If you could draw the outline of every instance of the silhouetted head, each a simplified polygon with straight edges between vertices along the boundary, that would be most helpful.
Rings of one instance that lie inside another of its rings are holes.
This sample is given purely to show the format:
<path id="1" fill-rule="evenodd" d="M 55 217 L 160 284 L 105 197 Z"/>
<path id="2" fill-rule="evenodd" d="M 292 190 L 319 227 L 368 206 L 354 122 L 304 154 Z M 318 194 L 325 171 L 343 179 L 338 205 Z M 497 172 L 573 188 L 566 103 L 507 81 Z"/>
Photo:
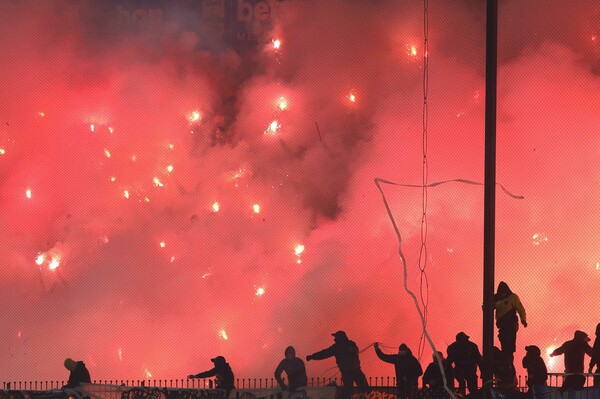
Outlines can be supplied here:
<path id="1" fill-rule="evenodd" d="M 590 339 L 586 333 L 582 331 L 578 330 L 574 332 L 574 339 L 579 341 L 588 342 L 590 341 Z"/>
<path id="2" fill-rule="evenodd" d="M 332 334 L 333 337 L 334 335 L 334 340 L 335 342 L 339 342 L 348 341 L 348 338 L 345 332 L 343 331 L 338 331 Z"/>
<path id="3" fill-rule="evenodd" d="M 600 336 L 600 323 L 598 323 L 596 327 L 595 335 L 598 336 Z"/>
<path id="4" fill-rule="evenodd" d="M 285 358 L 288 359 L 294 359 L 296 356 L 296 352 L 294 347 L 292 346 L 288 346 L 285 350 Z"/>
<path id="5" fill-rule="evenodd" d="M 226 361 L 224 357 L 222 356 L 218 356 L 210 360 L 216 365 L 222 365 L 226 364 Z"/>
<path id="6" fill-rule="evenodd" d="M 530 356 L 541 357 L 541 351 L 539 347 L 534 345 L 529 345 L 531 346 L 526 346 L 525 349 L 528 355 Z"/>
<path id="7" fill-rule="evenodd" d="M 440 360 L 443 361 L 445 360 L 442 352 L 437 352 L 437 354 Z M 437 359 L 434 352 L 432 355 L 432 358 L 433 362 L 437 362 Z"/>
<path id="8" fill-rule="evenodd" d="M 64 367 L 69 370 L 72 371 L 76 368 L 77 364 L 77 362 L 70 358 L 66 358 L 64 362 Z"/>
<path id="9" fill-rule="evenodd" d="M 456 341 L 459 342 L 464 342 L 468 341 L 470 337 L 465 333 L 463 332 L 459 332 L 456 336 Z"/>
<path id="10" fill-rule="evenodd" d="M 508 284 L 503 281 L 502 281 L 498 284 L 497 293 L 497 294 L 502 295 L 510 295 L 512 292 L 509 287 Z"/>
<path id="11" fill-rule="evenodd" d="M 400 356 L 404 356 L 411 355 L 412 353 L 410 349 L 408 348 L 406 344 L 402 343 L 399 347 L 398 353 Z"/>

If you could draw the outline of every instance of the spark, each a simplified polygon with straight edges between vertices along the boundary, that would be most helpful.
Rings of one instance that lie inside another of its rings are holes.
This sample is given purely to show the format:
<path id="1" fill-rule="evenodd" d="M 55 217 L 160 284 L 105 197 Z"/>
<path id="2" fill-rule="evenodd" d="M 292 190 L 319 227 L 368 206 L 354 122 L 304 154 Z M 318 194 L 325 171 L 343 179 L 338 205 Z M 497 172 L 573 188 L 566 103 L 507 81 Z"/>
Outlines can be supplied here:
<path id="1" fill-rule="evenodd" d="M 406 46 L 407 48 L 407 52 L 408 56 L 412 57 L 416 57 L 417 55 L 417 50 L 416 45 L 412 44 L 410 44 Z"/>
<path id="2" fill-rule="evenodd" d="M 129 199 L 130 198 L 130 194 L 128 190 L 124 190 L 123 194 L 125 198 Z"/>
<path id="3" fill-rule="evenodd" d="M 163 187 L 163 183 L 160 181 L 158 177 L 154 177 L 153 180 L 154 185 L 157 187 Z"/>
<path id="4" fill-rule="evenodd" d="M 296 245 L 296 246 L 294 250 L 296 256 L 300 256 L 304 251 L 305 250 L 305 246 L 301 244 Z"/>
<path id="5" fill-rule="evenodd" d="M 105 244 L 106 244 L 110 241 L 109 240 L 107 236 L 103 236 L 102 238 L 101 236 L 101 241 Z"/>
<path id="6" fill-rule="evenodd" d="M 60 258 L 56 257 L 53 257 L 51 261 L 48 266 L 49 270 L 53 270 L 57 269 L 60 264 Z"/>
<path id="7" fill-rule="evenodd" d="M 225 330 L 223 329 L 221 330 L 220 330 L 218 335 L 223 339 L 226 340 L 228 340 L 228 336 Z"/>
<path id="8" fill-rule="evenodd" d="M 151 372 L 147 369 L 144 370 L 145 377 L 149 379 L 149 378 L 153 377 L 152 376 Z"/>
<path id="9" fill-rule="evenodd" d="M 534 233 L 532 237 L 533 241 L 533 245 L 539 246 L 547 242 L 548 242 L 549 238 L 545 235 L 540 233 Z"/>
<path id="10" fill-rule="evenodd" d="M 170 143 L 171 144 L 168 144 L 169 149 L 172 150 L 174 149 L 174 144 Z"/>
<path id="11" fill-rule="evenodd" d="M 110 180 L 111 182 L 115 182 L 116 181 L 116 177 L 115 176 L 111 176 Z"/>
<path id="12" fill-rule="evenodd" d="M 219 212 L 220 208 L 220 206 L 218 202 L 214 202 L 212 205 L 212 210 L 214 213 Z"/>
<path id="13" fill-rule="evenodd" d="M 273 47 L 275 49 L 279 49 L 281 45 L 281 40 L 277 39 L 272 39 Z"/>
<path id="14" fill-rule="evenodd" d="M 163 248 L 165 248 L 166 244 L 164 241 L 161 241 L 160 243 L 160 247 Z"/>
<path id="15" fill-rule="evenodd" d="M 265 290 L 264 287 L 258 287 L 256 290 L 256 296 L 260 296 L 259 297 L 265 294 Z"/>
<path id="16" fill-rule="evenodd" d="M 94 132 L 95 129 L 94 124 L 90 124 L 90 131 L 93 132 Z"/>
<path id="17" fill-rule="evenodd" d="M 195 123 L 201 120 L 202 117 L 198 110 L 194 110 L 196 111 L 192 111 L 188 116 L 188 120 L 190 123 L 191 124 Z"/>
<path id="18" fill-rule="evenodd" d="M 276 135 L 281 126 L 279 124 L 277 120 L 274 120 L 274 121 L 270 123 L 266 130 L 265 129 L 264 134 Z"/>
<path id="19" fill-rule="evenodd" d="M 0 147 L 0 155 L 4 155 L 5 153 L 5 149 L 4 147 Z"/>
<path id="20" fill-rule="evenodd" d="M 355 92 L 353 91 L 351 91 L 348 95 L 347 97 L 350 102 L 352 103 L 356 103 L 357 98 Z"/>
<path id="21" fill-rule="evenodd" d="M 166 169 L 168 173 L 171 173 L 173 171 L 173 167 L 172 165 L 168 165 Z"/>
<path id="22" fill-rule="evenodd" d="M 114 128 L 112 127 L 108 127 L 109 133 L 112 134 L 114 133 Z"/>
<path id="23" fill-rule="evenodd" d="M 108 149 L 104 149 L 104 153 L 107 158 L 110 158 L 111 156 L 110 151 L 109 153 Z"/>
<path id="24" fill-rule="evenodd" d="M 175 256 L 173 254 L 170 259 L 170 261 L 172 264 L 175 260 Z"/>
<path id="25" fill-rule="evenodd" d="M 31 199 L 32 195 L 31 189 L 27 189 L 26 192 L 26 194 L 25 194 L 28 199 Z"/>
<path id="26" fill-rule="evenodd" d="M 45 117 L 45 113 L 44 112 L 40 112 L 36 115 L 39 115 L 37 116 L 41 118 Z"/>
<path id="27" fill-rule="evenodd" d="M 122 361 L 123 359 L 123 357 L 122 348 L 118 348 L 117 353 L 119 360 Z"/>
<path id="28" fill-rule="evenodd" d="M 550 346 L 546 348 L 546 352 L 548 359 L 548 368 L 552 369 L 556 361 L 556 359 L 555 357 L 551 357 L 550 354 L 557 348 L 553 345 Z"/>
<path id="29" fill-rule="evenodd" d="M 281 96 L 277 101 L 277 105 L 280 110 L 283 111 L 287 109 L 288 107 L 288 103 L 285 97 Z"/>
<path id="30" fill-rule="evenodd" d="M 44 263 L 44 254 L 40 253 L 36 258 L 36 259 L 35 263 L 40 266 Z"/>
<path id="31" fill-rule="evenodd" d="M 202 279 L 206 279 L 207 277 L 211 276 L 212 272 L 212 270 L 210 269 L 204 273 L 201 277 Z"/>
<path id="32" fill-rule="evenodd" d="M 147 197 L 145 197 L 144 200 L 144 202 L 149 203 L 150 201 L 151 200 Z"/>
<path id="33" fill-rule="evenodd" d="M 257 214 L 260 213 L 261 208 L 259 204 L 254 204 L 253 207 L 253 212 Z"/>
<path id="34" fill-rule="evenodd" d="M 600 270 L 600 262 L 597 262 L 596 265 L 596 270 Z"/>

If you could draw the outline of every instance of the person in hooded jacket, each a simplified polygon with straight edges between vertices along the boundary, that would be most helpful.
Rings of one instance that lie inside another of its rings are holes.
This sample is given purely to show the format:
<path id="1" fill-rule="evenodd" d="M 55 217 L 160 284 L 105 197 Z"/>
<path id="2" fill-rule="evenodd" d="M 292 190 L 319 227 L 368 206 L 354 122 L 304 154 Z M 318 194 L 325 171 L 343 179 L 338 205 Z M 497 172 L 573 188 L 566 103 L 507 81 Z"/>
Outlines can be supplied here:
<path id="1" fill-rule="evenodd" d="M 353 393 L 355 382 L 361 393 L 365 393 L 370 391 L 367 379 L 360 367 L 359 352 L 356 343 L 350 340 L 344 331 L 338 331 L 332 334 L 334 338 L 334 344 L 327 348 L 306 357 L 306 361 L 326 359 L 330 357 L 335 357 L 337 365 L 341 373 L 343 386 L 342 390 L 344 399 L 350 399 Z"/>
<path id="2" fill-rule="evenodd" d="M 72 388 L 78 386 L 82 383 L 91 383 L 91 379 L 90 374 L 83 361 L 75 361 L 71 358 L 67 358 L 64 362 L 64 367 L 70 371 L 68 382 L 61 388 Z"/>
<path id="3" fill-rule="evenodd" d="M 229 398 L 230 393 L 232 389 L 235 389 L 234 382 L 234 375 L 232 369 L 223 356 L 218 356 L 210 360 L 215 364 L 213 368 L 207 371 L 196 374 L 188 375 L 188 379 L 200 378 L 215 377 L 216 382 L 215 388 L 225 390 L 225 399 Z"/>
<path id="4" fill-rule="evenodd" d="M 403 342 L 399 347 L 398 354 L 385 354 L 379 347 L 379 343 L 375 342 L 374 347 L 377 356 L 383 361 L 389 363 L 394 364 L 395 368 L 397 386 L 399 399 L 415 398 L 418 390 L 418 379 L 423 373 L 421 365 L 413 355 L 411 350 Z"/>
<path id="5" fill-rule="evenodd" d="M 454 376 L 458 384 L 458 390 L 460 394 L 465 395 L 467 387 L 471 394 L 478 389 L 477 369 L 481 361 L 482 356 L 477 345 L 473 342 L 469 340 L 469 336 L 463 332 L 459 332 L 456 336 L 456 341 L 448 346 L 447 353 L 447 360 L 450 365 L 454 364 Z"/>
<path id="6" fill-rule="evenodd" d="M 304 362 L 296 356 L 295 348 L 292 346 L 288 346 L 285 350 L 285 357 L 278 365 L 274 373 L 275 378 L 282 389 L 285 390 L 289 389 L 290 393 L 301 387 L 307 387 L 307 375 Z M 288 381 L 287 386 L 282 379 L 282 373 L 285 371 Z"/>
<path id="7" fill-rule="evenodd" d="M 578 330 L 579 331 L 575 331 L 573 339 L 564 343 L 558 348 L 553 351 L 550 355 L 552 357 L 564 354 L 564 358 L 565 372 L 567 375 L 563 381 L 562 390 L 569 389 L 573 389 L 578 390 L 582 389 L 585 383 L 585 377 L 582 373 L 584 372 L 584 360 L 585 354 L 592 357 L 592 349 L 588 343 L 590 339 L 586 333 Z"/>
<path id="8" fill-rule="evenodd" d="M 541 349 L 535 345 L 525 346 L 526 354 L 522 361 L 522 365 L 527 371 L 527 380 L 528 392 L 532 393 L 535 396 L 542 394 L 546 391 L 547 379 L 548 375 L 546 366 L 541 356 Z"/>
<path id="9" fill-rule="evenodd" d="M 595 335 L 596 335 L 592 349 L 592 353 L 589 366 L 589 373 L 593 373 L 594 366 L 596 366 L 596 374 L 600 373 L 600 323 L 598 323 L 596 327 Z M 600 386 L 600 375 L 594 375 L 594 386 Z"/>
<path id="10" fill-rule="evenodd" d="M 498 328 L 498 336 L 501 346 L 501 350 L 509 356 L 512 362 L 516 348 L 516 336 L 519 326 L 519 320 L 516 313 L 520 316 L 521 324 L 527 328 L 526 314 L 525 310 L 518 296 L 510 290 L 509 286 L 503 281 L 498 284 L 497 292 L 494 297 L 495 303 L 495 311 L 496 325 Z"/>

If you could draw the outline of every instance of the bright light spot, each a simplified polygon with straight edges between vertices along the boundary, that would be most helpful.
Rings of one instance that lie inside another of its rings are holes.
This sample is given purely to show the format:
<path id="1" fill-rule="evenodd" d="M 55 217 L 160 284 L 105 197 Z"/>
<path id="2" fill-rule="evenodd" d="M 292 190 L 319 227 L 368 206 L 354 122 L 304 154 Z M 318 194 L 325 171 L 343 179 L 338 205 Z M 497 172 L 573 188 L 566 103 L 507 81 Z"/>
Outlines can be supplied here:
<path id="1" fill-rule="evenodd" d="M 278 39 L 272 39 L 273 47 L 275 49 L 279 49 L 281 45 L 281 41 Z"/>
<path id="2" fill-rule="evenodd" d="M 173 150 L 174 148 L 174 144 L 170 144 L 168 145 L 169 149 Z"/>
<path id="3" fill-rule="evenodd" d="M 151 372 L 147 369 L 145 369 L 144 372 L 145 377 L 149 379 L 149 378 L 153 377 L 152 376 Z"/>
<path id="4" fill-rule="evenodd" d="M 600 270 L 600 262 L 597 262 L 596 265 L 596 270 Z"/>
<path id="5" fill-rule="evenodd" d="M 304 251 L 305 250 L 305 246 L 301 244 L 297 244 L 295 248 L 295 254 L 296 256 L 300 256 Z"/>
<path id="6" fill-rule="evenodd" d="M 60 259 L 56 257 L 53 257 L 51 261 L 48 266 L 49 270 L 55 270 L 60 264 Z"/>
<path id="7" fill-rule="evenodd" d="M 223 339 L 226 340 L 228 340 L 228 336 L 225 330 L 223 329 L 221 330 L 220 330 L 218 335 Z"/>
<path id="8" fill-rule="evenodd" d="M 277 105 L 280 110 L 286 110 L 288 106 L 288 103 L 286 99 L 282 96 L 277 101 Z"/>
<path id="9" fill-rule="evenodd" d="M 454 249 L 449 247 L 448 249 L 447 247 L 447 252 L 449 253 L 453 253 L 454 251 Z"/>
<path id="10" fill-rule="evenodd" d="M 201 277 L 202 279 L 206 279 L 208 277 L 212 274 L 212 271 L 209 269 L 208 271 L 204 273 Z"/>
<path id="11" fill-rule="evenodd" d="M 115 176 L 111 176 L 110 180 L 111 182 L 115 182 L 116 181 L 116 177 Z"/>
<path id="12" fill-rule="evenodd" d="M 125 198 L 129 199 L 130 198 L 130 194 L 128 190 L 124 190 L 123 194 Z"/>
<path id="13" fill-rule="evenodd" d="M 110 241 L 109 240 L 107 236 L 103 236 L 102 238 L 101 236 L 101 241 L 105 244 L 106 244 Z"/>
<path id="14" fill-rule="evenodd" d="M 406 46 L 407 48 L 407 54 L 411 57 L 416 57 L 417 55 L 417 50 L 416 45 L 412 44 L 410 44 Z"/>
<path id="15" fill-rule="evenodd" d="M 220 208 L 220 206 L 218 202 L 214 202 L 212 205 L 212 211 L 216 213 L 217 212 L 219 212 Z"/>
<path id="16" fill-rule="evenodd" d="M 253 207 L 253 212 L 257 214 L 260 213 L 261 208 L 259 204 L 254 204 Z"/>
<path id="17" fill-rule="evenodd" d="M 4 147 L 0 147 L 0 155 L 4 155 L 5 153 L 5 149 Z"/>
<path id="18" fill-rule="evenodd" d="M 160 241 L 160 246 L 161 248 L 165 248 L 166 244 L 163 240 L 161 243 Z"/>
<path id="19" fill-rule="evenodd" d="M 122 348 L 118 348 L 117 353 L 119 360 L 122 361 L 123 359 L 123 357 Z"/>
<path id="20" fill-rule="evenodd" d="M 166 169 L 168 173 L 171 173 L 173 171 L 173 167 L 172 165 L 168 165 Z"/>
<path id="21" fill-rule="evenodd" d="M 27 189 L 26 192 L 26 197 L 29 199 L 31 199 L 32 195 L 31 189 Z"/>
<path id="22" fill-rule="evenodd" d="M 134 162 L 138 161 L 137 160 L 137 155 L 133 154 L 131 157 L 131 161 Z"/>
<path id="23" fill-rule="evenodd" d="M 175 256 L 173 256 L 175 255 L 171 256 L 170 261 L 172 264 L 175 260 Z"/>
<path id="24" fill-rule="evenodd" d="M 149 203 L 150 201 L 151 200 L 147 197 L 145 197 L 144 200 L 144 202 Z"/>
<path id="25" fill-rule="evenodd" d="M 90 131 L 93 132 L 94 132 L 95 128 L 93 124 L 90 124 Z"/>
<path id="26" fill-rule="evenodd" d="M 158 177 L 154 177 L 153 180 L 154 185 L 157 187 L 163 187 L 163 183 L 160 181 Z"/>
<path id="27" fill-rule="evenodd" d="M 554 366 L 556 362 L 557 358 L 555 357 L 551 357 L 550 355 L 556 348 L 556 346 L 552 345 L 546 348 L 547 360 L 547 364 L 549 369 L 552 369 Z"/>
<path id="28" fill-rule="evenodd" d="M 274 121 L 270 123 L 266 130 L 265 129 L 264 134 L 276 135 L 277 131 L 279 130 L 281 126 L 279 124 L 277 120 L 274 120 Z"/>
<path id="29" fill-rule="evenodd" d="M 200 119 L 201 121 L 201 114 L 196 110 L 197 111 L 192 111 L 188 116 L 188 120 L 190 123 L 194 123 L 199 121 Z"/>
<path id="30" fill-rule="evenodd" d="M 110 158 L 111 156 L 110 152 L 106 149 L 104 149 L 104 153 L 107 158 Z"/>
<path id="31" fill-rule="evenodd" d="M 257 296 L 261 297 L 260 296 L 264 295 L 265 291 L 266 290 L 262 287 L 260 287 L 256 289 L 256 296 Z"/>
<path id="32" fill-rule="evenodd" d="M 40 252 L 36 258 L 36 264 L 40 266 L 44 263 L 44 254 L 41 254 Z"/>
<path id="33" fill-rule="evenodd" d="M 114 133 L 114 129 L 112 127 L 108 127 L 109 133 L 112 134 Z"/>
<path id="34" fill-rule="evenodd" d="M 45 117 L 45 113 L 44 112 L 40 112 L 36 115 L 38 115 L 38 117 Z"/>
<path id="35" fill-rule="evenodd" d="M 548 242 L 549 238 L 544 234 L 540 233 L 534 233 L 532 237 L 533 241 L 533 245 L 539 246 L 547 242 Z"/>

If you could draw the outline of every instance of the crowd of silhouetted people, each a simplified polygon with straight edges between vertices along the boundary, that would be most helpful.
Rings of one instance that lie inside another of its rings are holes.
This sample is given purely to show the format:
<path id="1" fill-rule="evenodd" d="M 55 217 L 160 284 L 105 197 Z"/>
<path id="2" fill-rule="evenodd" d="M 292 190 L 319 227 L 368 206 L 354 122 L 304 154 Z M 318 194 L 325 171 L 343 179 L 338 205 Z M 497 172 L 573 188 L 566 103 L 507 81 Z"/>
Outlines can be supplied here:
<path id="1" fill-rule="evenodd" d="M 440 352 L 435 352 L 424 373 L 418 360 L 407 345 L 402 342 L 397 353 L 391 354 L 384 353 L 377 342 L 373 344 L 376 355 L 383 361 L 394 365 L 396 377 L 398 399 L 445 398 L 455 394 L 464 395 L 478 391 L 478 369 L 482 364 L 482 356 L 478 347 L 465 332 L 458 332 L 456 340 L 447 347 L 447 358 Z M 516 336 L 520 323 L 527 328 L 526 312 L 519 298 L 504 281 L 499 283 L 495 299 L 495 313 L 500 348 L 494 347 L 492 370 L 496 387 L 500 389 L 517 389 L 517 378 L 514 363 L 514 354 L 516 350 Z M 333 333 L 334 343 L 329 347 L 306 356 L 306 361 L 322 360 L 333 357 L 341 374 L 343 399 L 350 399 L 355 390 L 355 385 L 360 393 L 368 393 L 371 389 L 360 364 L 358 347 L 354 341 L 350 340 L 344 330 Z M 588 373 L 600 373 L 600 322 L 596 328 L 596 338 L 592 348 L 589 344 L 590 339 L 584 331 L 575 331 L 573 339 L 567 341 L 550 353 L 550 357 L 564 355 L 565 376 L 561 390 L 581 390 L 585 384 L 584 363 L 585 354 L 590 357 Z M 289 398 L 302 399 L 306 397 L 307 375 L 304 361 L 296 355 L 295 347 L 289 346 L 285 351 L 285 357 L 275 369 L 274 376 L 281 388 L 289 392 Z M 527 389 L 534 397 L 548 391 L 547 385 L 548 373 L 539 347 L 529 344 L 521 364 L 527 371 Z M 214 367 L 201 373 L 188 375 L 188 379 L 215 377 L 216 388 L 225 390 L 225 399 L 234 388 L 234 372 L 223 356 L 217 356 L 211 359 Z M 90 382 L 90 375 L 83 362 L 69 359 L 63 364 L 71 372 L 66 388 L 76 386 L 83 382 Z M 594 386 L 600 386 L 600 374 L 594 375 Z M 422 389 L 417 382 L 422 375 Z M 287 377 L 287 383 L 282 376 L 284 372 Z"/>

